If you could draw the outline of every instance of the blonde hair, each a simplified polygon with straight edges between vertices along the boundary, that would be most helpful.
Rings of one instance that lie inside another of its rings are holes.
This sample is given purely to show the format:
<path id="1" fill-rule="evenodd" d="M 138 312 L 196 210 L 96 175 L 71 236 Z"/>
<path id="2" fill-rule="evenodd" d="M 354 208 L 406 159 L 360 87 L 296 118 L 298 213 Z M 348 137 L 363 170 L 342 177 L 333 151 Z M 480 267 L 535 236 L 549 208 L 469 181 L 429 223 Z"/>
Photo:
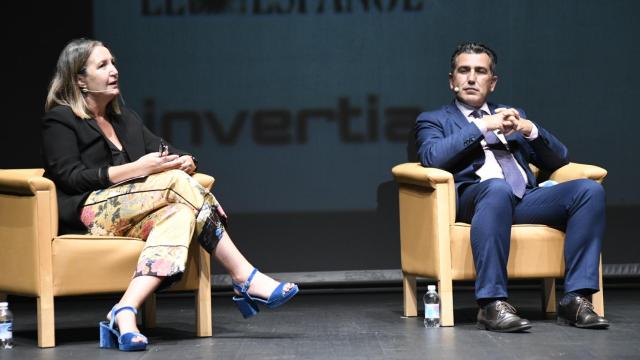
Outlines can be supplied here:
<path id="1" fill-rule="evenodd" d="M 90 111 L 83 95 L 77 83 L 78 75 L 84 74 L 86 67 L 86 63 L 94 48 L 98 46 L 104 46 L 102 42 L 95 40 L 82 38 L 70 41 L 62 51 L 58 59 L 55 73 L 50 83 L 45 105 L 45 111 L 48 111 L 57 105 L 65 105 L 70 107 L 75 115 L 83 119 L 88 119 L 92 118 Z M 107 106 L 107 113 L 116 114 L 121 114 L 120 106 L 116 97 Z"/>

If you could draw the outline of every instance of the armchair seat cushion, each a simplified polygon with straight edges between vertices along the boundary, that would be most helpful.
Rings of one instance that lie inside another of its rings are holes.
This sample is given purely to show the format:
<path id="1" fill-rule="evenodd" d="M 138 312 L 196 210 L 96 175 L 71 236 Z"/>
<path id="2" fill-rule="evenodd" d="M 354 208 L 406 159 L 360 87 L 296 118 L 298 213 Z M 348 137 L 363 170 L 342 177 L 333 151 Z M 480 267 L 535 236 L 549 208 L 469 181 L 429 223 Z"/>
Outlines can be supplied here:
<path id="1" fill-rule="evenodd" d="M 135 269 L 139 254 L 143 251 L 144 241 L 137 238 L 82 235 L 64 235 L 53 238 L 52 243 L 53 279 L 53 286 L 54 296 L 69 295 L 77 295 L 91 293 L 111 293 L 120 292 L 127 288 Z M 72 278 L 76 281 L 67 281 Z M 108 273 L 104 270 L 108 268 Z"/>
<path id="2" fill-rule="evenodd" d="M 71 295 L 80 295 L 88 293 L 115 293 L 124 292 L 127 288 L 136 268 L 139 256 L 144 246 L 144 241 L 138 238 L 129 237 L 80 235 L 65 235 L 54 237 L 52 242 L 53 282 L 53 288 L 54 296 Z M 198 286 L 199 274 L 195 266 L 188 266 L 180 279 L 167 290 L 173 291 L 196 290 Z M 190 246 L 188 262 L 194 262 L 199 250 L 199 242 L 193 241 Z M 109 269 L 107 274 L 104 269 Z"/>
<path id="3" fill-rule="evenodd" d="M 563 257 L 564 233 L 548 226 L 532 224 L 512 225 L 510 252 L 507 269 L 510 278 L 531 278 L 562 277 L 564 273 L 564 261 Z M 450 226 L 452 270 L 452 280 L 470 280 L 475 279 L 476 275 L 470 243 L 470 225 L 465 223 L 457 222 Z"/>

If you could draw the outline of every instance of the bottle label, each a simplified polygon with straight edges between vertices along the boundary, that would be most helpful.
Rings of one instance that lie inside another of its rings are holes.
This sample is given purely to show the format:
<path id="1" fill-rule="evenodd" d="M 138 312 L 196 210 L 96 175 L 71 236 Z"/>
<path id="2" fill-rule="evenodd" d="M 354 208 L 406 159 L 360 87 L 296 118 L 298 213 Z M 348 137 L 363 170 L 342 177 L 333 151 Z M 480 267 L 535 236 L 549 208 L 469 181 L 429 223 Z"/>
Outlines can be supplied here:
<path id="1" fill-rule="evenodd" d="M 5 323 L 0 323 L 0 340 L 5 340 L 12 339 L 12 322 L 9 322 Z"/>
<path id="2" fill-rule="evenodd" d="M 439 304 L 425 304 L 425 318 L 435 319 L 439 319 L 440 317 L 440 311 Z"/>

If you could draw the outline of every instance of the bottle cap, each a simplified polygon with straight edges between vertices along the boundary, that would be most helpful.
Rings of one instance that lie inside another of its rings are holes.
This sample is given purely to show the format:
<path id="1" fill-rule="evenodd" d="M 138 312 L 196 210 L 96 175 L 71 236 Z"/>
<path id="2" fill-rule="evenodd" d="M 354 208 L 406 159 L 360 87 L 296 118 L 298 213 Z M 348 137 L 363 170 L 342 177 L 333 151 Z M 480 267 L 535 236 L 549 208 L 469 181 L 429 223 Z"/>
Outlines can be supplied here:
<path id="1" fill-rule="evenodd" d="M 436 287 L 435 285 L 428 285 L 428 288 L 427 286 L 428 291 L 435 291 Z"/>

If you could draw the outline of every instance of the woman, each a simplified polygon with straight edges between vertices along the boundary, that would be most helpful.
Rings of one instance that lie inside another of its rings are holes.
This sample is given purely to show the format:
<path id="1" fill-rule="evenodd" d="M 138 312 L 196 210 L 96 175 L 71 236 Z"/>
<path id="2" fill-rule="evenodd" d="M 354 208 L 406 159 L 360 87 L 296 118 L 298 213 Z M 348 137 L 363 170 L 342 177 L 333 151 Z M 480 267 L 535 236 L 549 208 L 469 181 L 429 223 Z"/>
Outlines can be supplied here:
<path id="1" fill-rule="evenodd" d="M 190 241 L 194 238 L 217 259 L 230 274 L 237 295 L 233 299 L 245 318 L 258 312 L 257 301 L 273 308 L 285 303 L 298 292 L 297 284 L 280 283 L 257 271 L 237 249 L 225 230 L 226 215 L 213 195 L 191 178 L 196 169 L 195 157 L 166 144 L 146 128 L 136 113 L 119 104 L 119 76 L 111 52 L 99 40 L 77 39 L 68 43 L 60 55 L 47 97 L 43 122 L 43 148 L 46 176 L 56 183 L 57 190 L 61 233 L 82 232 L 98 235 L 131 236 L 141 238 L 146 241 L 132 280 L 123 296 L 107 315 L 107 321 L 100 322 L 100 347 L 114 347 L 118 344 L 120 350 L 145 350 L 148 340 L 137 330 L 135 314 L 145 298 L 160 287 L 165 287 L 177 280 L 184 270 Z"/>

